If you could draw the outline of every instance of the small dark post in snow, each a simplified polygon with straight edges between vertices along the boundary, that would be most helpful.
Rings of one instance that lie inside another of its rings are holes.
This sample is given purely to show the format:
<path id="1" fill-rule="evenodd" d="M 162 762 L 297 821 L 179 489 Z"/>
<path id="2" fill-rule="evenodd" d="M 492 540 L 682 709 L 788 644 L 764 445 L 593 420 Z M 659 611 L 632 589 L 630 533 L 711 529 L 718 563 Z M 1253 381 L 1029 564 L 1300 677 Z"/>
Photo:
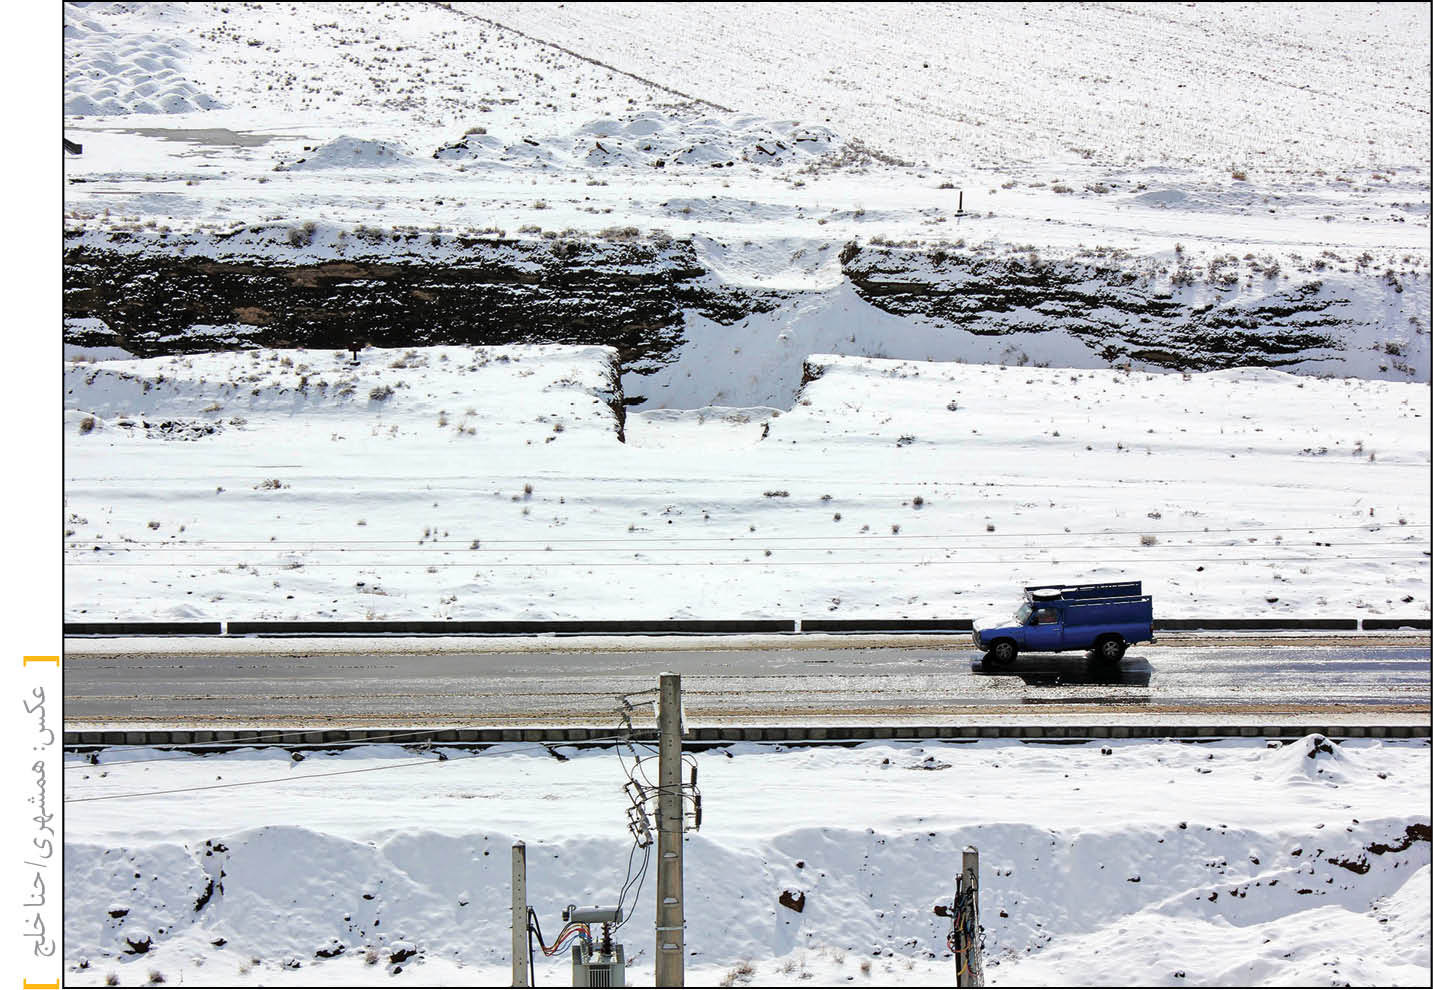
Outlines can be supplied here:
<path id="1" fill-rule="evenodd" d="M 963 190 L 960 190 L 958 194 L 958 213 L 963 213 Z"/>
<path id="2" fill-rule="evenodd" d="M 359 361 L 359 353 L 364 345 L 356 342 L 350 344 L 348 349 L 352 352 L 352 363 L 357 364 Z"/>
<path id="3" fill-rule="evenodd" d="M 512 845 L 512 987 L 530 987 L 528 947 L 528 911 L 526 887 L 525 842 L 519 841 Z"/>

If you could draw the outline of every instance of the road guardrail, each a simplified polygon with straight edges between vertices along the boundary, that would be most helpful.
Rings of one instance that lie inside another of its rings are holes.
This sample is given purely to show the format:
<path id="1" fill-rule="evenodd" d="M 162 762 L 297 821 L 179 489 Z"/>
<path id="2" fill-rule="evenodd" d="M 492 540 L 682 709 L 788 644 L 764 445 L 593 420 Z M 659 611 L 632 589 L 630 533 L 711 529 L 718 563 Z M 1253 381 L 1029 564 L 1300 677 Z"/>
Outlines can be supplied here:
<path id="1" fill-rule="evenodd" d="M 512 635 L 713 635 L 827 633 L 967 633 L 974 627 L 970 618 L 934 619 L 819 619 L 651 620 L 504 620 L 292 621 L 248 620 L 192 622 L 64 622 L 64 636 L 330 636 L 439 635 L 443 636 Z M 1429 618 L 1167 618 L 1154 621 L 1156 631 L 1351 631 L 1430 630 Z"/>
<path id="2" fill-rule="evenodd" d="M 1089 740 L 1165 738 L 1190 741 L 1235 738 L 1296 739 L 1318 733 L 1337 741 L 1350 738 L 1430 738 L 1429 724 L 1309 723 L 1231 724 L 1212 721 L 1205 724 L 1006 724 L 902 726 L 695 726 L 684 733 L 684 747 L 707 748 L 741 742 L 765 742 L 787 744 L 852 744 L 871 741 L 1017 739 L 1029 742 L 1076 742 Z M 374 728 L 305 729 L 149 729 L 65 730 L 63 744 L 68 749 L 90 749 L 114 746 L 166 746 L 209 750 L 261 746 L 320 749 L 333 746 L 379 743 L 421 747 L 455 745 L 489 746 L 504 743 L 540 743 L 550 745 L 611 745 L 612 727 L 430 727 L 406 731 L 392 725 Z M 656 742 L 656 729 L 634 728 L 631 736 L 638 741 Z"/>

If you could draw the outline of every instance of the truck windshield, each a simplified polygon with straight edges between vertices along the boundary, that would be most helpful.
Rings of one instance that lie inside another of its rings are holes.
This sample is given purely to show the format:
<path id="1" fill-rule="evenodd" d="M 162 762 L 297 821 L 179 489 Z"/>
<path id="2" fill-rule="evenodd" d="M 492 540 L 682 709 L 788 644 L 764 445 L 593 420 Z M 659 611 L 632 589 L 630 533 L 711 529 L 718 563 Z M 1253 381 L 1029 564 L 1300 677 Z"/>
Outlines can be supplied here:
<path id="1" fill-rule="evenodd" d="M 1015 615 L 1015 621 L 1017 625 L 1025 625 L 1028 621 L 1033 611 L 1033 605 L 1027 602 L 1019 607 Z"/>

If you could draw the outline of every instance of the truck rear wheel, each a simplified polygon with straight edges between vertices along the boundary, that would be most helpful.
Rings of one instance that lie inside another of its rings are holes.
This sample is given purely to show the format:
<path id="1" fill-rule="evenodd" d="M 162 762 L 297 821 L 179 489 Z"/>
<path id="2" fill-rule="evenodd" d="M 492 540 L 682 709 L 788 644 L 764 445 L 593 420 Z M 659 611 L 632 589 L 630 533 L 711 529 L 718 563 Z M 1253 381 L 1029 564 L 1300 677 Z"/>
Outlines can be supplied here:
<path id="1" fill-rule="evenodd" d="M 1102 663 L 1118 663 L 1123 657 L 1128 646 L 1122 638 L 1115 636 L 1101 638 L 1096 644 L 1093 651 L 1094 659 Z"/>
<path id="2" fill-rule="evenodd" d="M 998 640 L 993 644 L 985 659 L 992 665 L 1002 667 L 1011 665 L 1016 658 L 1018 651 L 1014 642 L 1010 640 Z"/>

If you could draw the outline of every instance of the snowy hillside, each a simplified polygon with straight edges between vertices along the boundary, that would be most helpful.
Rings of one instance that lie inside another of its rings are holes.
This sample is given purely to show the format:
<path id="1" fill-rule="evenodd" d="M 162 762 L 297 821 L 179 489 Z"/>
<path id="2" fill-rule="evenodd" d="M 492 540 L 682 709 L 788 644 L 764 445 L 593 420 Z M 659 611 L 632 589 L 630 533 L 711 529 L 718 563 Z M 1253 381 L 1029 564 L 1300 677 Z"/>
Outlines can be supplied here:
<path id="1" fill-rule="evenodd" d="M 109 344 L 147 355 L 193 348 L 141 340 L 133 290 L 161 287 L 141 311 L 184 330 L 238 321 L 260 328 L 264 345 L 330 347 L 358 312 L 386 314 L 376 344 L 596 343 L 620 349 L 627 394 L 645 405 L 789 404 L 801 357 L 822 351 L 934 360 L 1026 359 L 1038 364 L 1190 371 L 1253 364 L 1306 373 L 1428 380 L 1428 38 L 1426 8 L 1096 8 L 903 6 L 776 9 L 764 5 L 326 4 L 94 4 L 66 5 L 66 133 L 86 148 L 66 161 L 66 315 L 105 324 Z M 609 280 L 614 243 L 667 256 L 682 276 L 630 307 Z M 300 313 L 274 311 L 262 288 L 270 280 L 313 287 Z M 538 279 L 512 280 L 501 254 L 553 250 Z M 457 291 L 472 280 L 504 286 L 501 300 Z M 720 378 L 711 388 L 684 387 L 693 368 Z M 771 352 L 795 355 L 772 369 Z"/>
<path id="2" fill-rule="evenodd" d="M 1118 741 L 1059 747 L 995 741 L 793 749 L 742 744 L 698 754 L 704 825 L 686 841 L 684 863 L 689 985 L 951 986 L 954 966 L 932 906 L 950 900 L 964 845 L 979 847 L 987 986 L 1427 985 L 1429 969 L 1429 749 L 1423 742 L 1332 742 L 1313 736 L 1280 746 L 1259 740 L 1204 744 Z M 199 985 L 357 986 L 508 985 L 510 977 L 510 845 L 526 841 L 529 899 L 550 939 L 565 904 L 616 905 L 629 854 L 621 771 L 612 750 L 510 745 L 479 751 L 416 752 L 393 744 L 294 758 L 278 748 L 207 757 L 123 747 L 67 762 L 66 983 L 78 986 L 154 982 Z M 653 880 L 626 896 L 629 985 L 651 985 Z M 569 958 L 537 955 L 536 984 L 568 985 Z"/>
<path id="3" fill-rule="evenodd" d="M 948 167 L 1051 169 L 1063 165 L 1110 170 L 1155 164 L 1184 168 L 1250 167 L 1261 173 L 1312 174 L 1316 169 L 1428 167 L 1429 13 L 1422 5 L 1367 8 L 1243 4 L 1106 6 L 915 4 L 856 6 L 829 3 L 692 5 L 507 3 L 461 2 L 451 6 L 577 52 L 595 54 L 611 66 L 707 101 L 755 112 L 825 123 L 903 158 Z"/>
<path id="4" fill-rule="evenodd" d="M 78 364 L 66 374 L 68 617 L 583 617 L 639 608 L 653 616 L 974 612 L 1023 576 L 1133 574 L 1159 582 L 1166 613 L 1427 614 L 1429 301 L 1427 8 L 802 6 L 88 3 L 65 5 L 65 132 L 85 149 L 66 158 L 65 339 Z M 331 555 L 343 546 L 373 548 L 365 560 Z M 1059 553 L 1067 526 L 1084 556 Z"/>

